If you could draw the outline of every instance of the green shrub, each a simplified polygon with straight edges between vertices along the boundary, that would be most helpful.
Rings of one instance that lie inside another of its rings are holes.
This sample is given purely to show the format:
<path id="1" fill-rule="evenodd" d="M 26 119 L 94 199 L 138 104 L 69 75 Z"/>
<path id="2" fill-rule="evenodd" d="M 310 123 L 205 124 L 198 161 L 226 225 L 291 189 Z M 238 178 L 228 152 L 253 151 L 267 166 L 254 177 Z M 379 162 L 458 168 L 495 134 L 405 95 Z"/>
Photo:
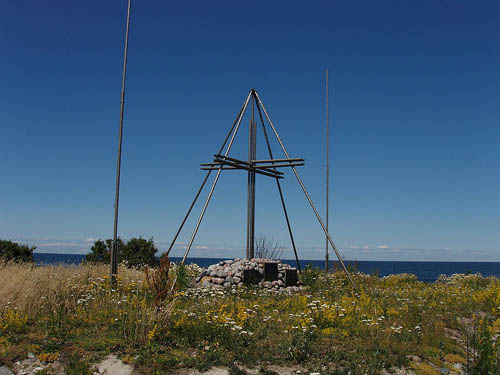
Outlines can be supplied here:
<path id="1" fill-rule="evenodd" d="M 155 246 L 154 242 L 152 238 L 147 240 L 140 237 L 130 239 L 125 245 L 120 238 L 117 239 L 118 255 L 119 262 L 126 262 L 127 266 L 132 267 L 137 267 L 145 265 L 153 266 L 158 264 L 155 254 L 158 250 Z M 110 256 L 113 242 L 110 238 L 105 241 L 99 240 L 95 241 L 90 253 L 85 256 L 84 262 L 93 263 L 110 263 Z"/>
<path id="2" fill-rule="evenodd" d="M 30 247 L 26 245 L 22 245 L 8 240 L 0 240 L 0 259 L 8 261 L 10 260 L 26 262 L 33 262 L 33 252 L 37 247 Z"/>

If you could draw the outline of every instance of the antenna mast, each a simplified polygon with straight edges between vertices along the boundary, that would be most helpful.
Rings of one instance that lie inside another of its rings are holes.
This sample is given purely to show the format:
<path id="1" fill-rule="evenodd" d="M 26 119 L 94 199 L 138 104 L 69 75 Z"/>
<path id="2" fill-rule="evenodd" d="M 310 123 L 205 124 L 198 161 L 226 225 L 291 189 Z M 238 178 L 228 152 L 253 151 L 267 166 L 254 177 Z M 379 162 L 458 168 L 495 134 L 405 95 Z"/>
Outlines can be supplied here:
<path id="1" fill-rule="evenodd" d="M 329 102 L 328 97 L 328 69 L 326 69 L 326 230 L 328 233 L 329 221 L 329 119 L 328 106 Z M 328 254 L 329 245 L 328 236 L 326 236 L 325 264 L 325 272 L 328 272 L 329 268 L 329 252 Z"/>
<path id="2" fill-rule="evenodd" d="M 128 5 L 126 29 L 125 44 L 123 66 L 122 88 L 121 95 L 120 121 L 119 132 L 117 164 L 116 185 L 114 211 L 114 227 L 110 266 L 111 282 L 114 286 L 116 282 L 116 277 L 118 270 L 118 250 L 119 252 L 117 241 L 118 217 L 119 195 L 121 160 L 122 138 L 123 126 L 124 104 L 125 93 L 126 71 L 128 44 L 129 26 L 130 22 L 131 0 L 128 0 Z"/>

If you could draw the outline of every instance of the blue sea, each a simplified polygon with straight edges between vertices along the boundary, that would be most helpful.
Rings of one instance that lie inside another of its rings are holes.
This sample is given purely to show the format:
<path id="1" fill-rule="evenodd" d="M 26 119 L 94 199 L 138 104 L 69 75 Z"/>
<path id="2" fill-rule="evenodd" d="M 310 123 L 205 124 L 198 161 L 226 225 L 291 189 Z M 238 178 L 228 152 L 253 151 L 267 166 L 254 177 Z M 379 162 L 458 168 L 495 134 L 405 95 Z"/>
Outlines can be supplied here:
<path id="1" fill-rule="evenodd" d="M 345 261 L 347 268 L 355 269 L 367 274 L 376 274 L 380 276 L 384 276 L 392 274 L 407 273 L 415 274 L 420 281 L 429 282 L 435 281 L 440 274 L 451 275 L 457 273 L 480 273 L 484 276 L 495 276 L 500 277 L 500 262 L 427 262 L 405 261 Z M 79 264 L 83 259 L 85 255 L 69 254 L 34 253 L 34 258 L 36 263 L 41 265 L 46 264 Z M 188 258 L 186 263 L 195 263 L 203 267 L 207 267 L 224 259 L 218 258 Z M 324 268 L 324 260 L 301 260 L 300 263 L 302 268 L 309 264 L 315 267 Z M 284 262 L 295 266 L 295 260 L 284 260 Z M 181 258 L 171 257 L 171 261 L 178 262 Z M 339 266 L 336 262 L 332 262 L 332 267 Z"/>

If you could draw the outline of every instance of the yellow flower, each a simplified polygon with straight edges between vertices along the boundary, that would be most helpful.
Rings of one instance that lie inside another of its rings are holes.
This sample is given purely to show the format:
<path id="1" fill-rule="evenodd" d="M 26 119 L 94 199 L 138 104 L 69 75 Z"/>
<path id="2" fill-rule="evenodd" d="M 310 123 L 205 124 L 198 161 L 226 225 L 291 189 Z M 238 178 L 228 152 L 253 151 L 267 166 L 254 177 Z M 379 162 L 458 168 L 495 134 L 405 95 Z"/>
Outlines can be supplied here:
<path id="1" fill-rule="evenodd" d="M 150 343 L 151 343 L 151 342 L 154 338 L 155 335 L 157 331 L 157 326 L 158 326 L 156 323 L 155 325 L 148 333 L 147 338 Z"/>

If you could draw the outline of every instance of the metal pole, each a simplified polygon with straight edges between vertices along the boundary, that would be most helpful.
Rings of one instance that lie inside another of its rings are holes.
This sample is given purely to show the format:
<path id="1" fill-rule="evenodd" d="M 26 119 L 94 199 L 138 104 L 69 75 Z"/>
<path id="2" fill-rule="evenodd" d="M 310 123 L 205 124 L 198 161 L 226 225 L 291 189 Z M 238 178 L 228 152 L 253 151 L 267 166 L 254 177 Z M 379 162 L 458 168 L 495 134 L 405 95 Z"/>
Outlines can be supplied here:
<path id="1" fill-rule="evenodd" d="M 247 245 L 246 258 L 250 259 L 254 258 L 254 249 L 255 227 L 255 179 L 256 175 L 255 171 L 249 170 L 248 173 L 247 196 Z M 249 121 L 248 155 L 248 163 L 256 159 L 256 128 L 254 120 L 254 109 L 255 101 L 252 89 L 251 102 L 251 117 Z"/>
<path id="2" fill-rule="evenodd" d="M 322 228 L 338 258 L 339 262 L 341 263 L 342 267 L 354 289 L 356 290 L 355 285 L 339 253 L 320 216 L 314 204 L 303 183 L 295 167 L 291 167 L 302 189 L 314 212 Z M 289 158 L 288 153 L 277 132 L 257 92 L 255 92 L 256 97 L 279 143 L 286 157 Z"/>
<path id="3" fill-rule="evenodd" d="M 196 195 L 185 216 L 182 222 L 171 243 L 171 244 L 166 253 L 168 256 L 174 245 L 179 235 L 195 204 L 209 177 L 211 173 L 211 170 L 209 170 L 206 175 Z M 234 122 L 223 143 L 219 150 L 218 155 L 222 152 L 230 136 L 233 131 L 246 103 L 244 103 L 239 112 Z"/>
<path id="4" fill-rule="evenodd" d="M 124 102 L 125 96 L 126 69 L 128 46 L 129 27 L 130 23 L 131 0 L 129 0 L 128 5 L 125 42 L 124 54 L 122 83 L 121 100 L 120 117 L 119 134 L 118 149 L 117 164 L 116 185 L 114 211 L 114 225 L 113 240 L 111 252 L 110 271 L 111 275 L 110 279 L 113 286 L 116 282 L 116 277 L 118 270 L 118 252 L 117 241 L 118 219 L 119 197 L 120 176 L 121 164 L 122 137 L 123 129 Z"/>
<path id="5" fill-rule="evenodd" d="M 205 203 L 203 207 L 199 218 L 195 227 L 195 229 L 189 242 L 183 257 L 181 264 L 184 264 L 191 247 L 196 235 L 212 195 L 222 170 L 223 169 L 218 169 L 217 173 L 209 193 Z M 250 92 L 245 102 L 243 110 L 240 114 L 238 121 L 231 138 L 225 153 L 224 156 L 227 156 L 230 150 L 240 125 L 244 113 L 247 107 L 251 94 Z"/>
<path id="6" fill-rule="evenodd" d="M 329 126 L 328 119 L 329 121 L 328 104 L 328 69 L 326 69 L 326 229 L 329 233 Z M 325 272 L 328 272 L 329 268 L 329 257 L 328 248 L 329 246 L 328 239 L 325 235 L 326 244 L 325 257 Z"/>
<path id="7" fill-rule="evenodd" d="M 282 205 L 290 237 L 295 257 L 298 271 L 301 272 L 301 269 L 294 239 L 289 219 L 282 191 L 280 183 L 278 178 L 276 178 L 277 187 L 279 192 L 280 198 Z M 257 108 L 261 122 L 264 136 L 266 141 L 267 147 L 271 160 L 273 160 L 272 152 L 269 140 L 265 126 L 265 123 L 258 103 L 255 104 Z M 272 163 L 274 164 L 274 160 Z"/>

